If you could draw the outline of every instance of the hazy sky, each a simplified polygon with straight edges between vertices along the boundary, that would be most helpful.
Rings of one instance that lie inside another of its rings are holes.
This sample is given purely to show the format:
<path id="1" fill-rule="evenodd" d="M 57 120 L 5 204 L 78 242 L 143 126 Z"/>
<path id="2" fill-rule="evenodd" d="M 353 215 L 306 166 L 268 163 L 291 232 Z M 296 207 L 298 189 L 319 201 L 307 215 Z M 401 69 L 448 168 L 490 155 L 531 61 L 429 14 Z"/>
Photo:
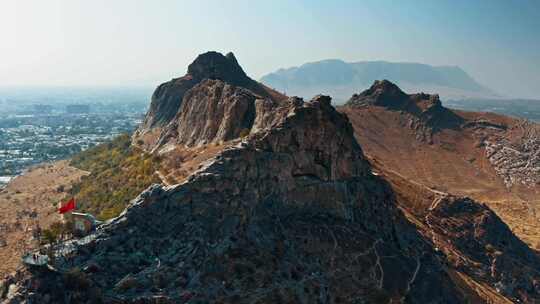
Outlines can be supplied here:
<path id="1" fill-rule="evenodd" d="M 328 58 L 339 58 L 347 61 L 378 60 L 418 62 L 436 65 L 458 65 L 483 84 L 502 94 L 511 96 L 540 98 L 540 1 L 515 0 L 389 1 L 279 1 L 247 1 L 89 0 L 0 0 L 0 85 L 154 85 L 185 73 L 188 64 L 200 53 L 208 50 L 233 51 L 247 73 L 256 78 L 280 68 Z"/>

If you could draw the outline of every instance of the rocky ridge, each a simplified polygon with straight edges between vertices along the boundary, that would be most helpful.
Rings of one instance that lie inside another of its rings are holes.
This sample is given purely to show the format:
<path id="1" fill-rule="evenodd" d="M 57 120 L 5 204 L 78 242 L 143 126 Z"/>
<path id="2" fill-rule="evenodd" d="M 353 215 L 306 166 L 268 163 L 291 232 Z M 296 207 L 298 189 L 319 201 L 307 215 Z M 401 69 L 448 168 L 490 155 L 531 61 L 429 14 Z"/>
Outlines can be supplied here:
<path id="1" fill-rule="evenodd" d="M 540 181 L 540 158 L 539 154 L 540 142 L 540 127 L 535 123 L 519 119 L 512 119 L 488 113 L 465 113 L 448 109 L 443 107 L 437 95 L 431 95 L 422 93 L 414 94 L 407 94 L 394 84 L 386 80 L 377 81 L 367 90 L 358 94 L 354 94 L 343 108 L 348 108 L 354 111 L 365 111 L 361 108 L 372 107 L 378 107 L 388 111 L 400 113 L 400 124 L 408 127 L 415 133 L 415 138 L 433 145 L 436 134 L 445 131 L 463 134 L 461 136 L 474 138 L 476 146 L 483 149 L 486 158 L 507 187 L 510 188 L 515 185 L 522 185 L 528 187 L 536 187 Z"/>
<path id="2" fill-rule="evenodd" d="M 442 106 L 439 96 L 422 93 L 414 94 L 405 94 L 398 86 L 387 80 L 376 80 L 370 88 L 358 94 L 354 94 L 345 105 L 351 107 L 373 106 L 382 107 L 394 111 L 399 111 L 407 115 L 407 120 L 403 123 L 416 132 L 418 140 L 426 141 L 431 143 L 433 134 L 444 128 L 457 128 L 464 121 L 456 115 Z"/>
<path id="3" fill-rule="evenodd" d="M 291 113 L 273 128 L 252 134 L 238 146 L 225 150 L 192 175 L 186 183 L 166 188 L 155 186 L 140 195 L 121 216 L 103 226 L 99 231 L 77 246 L 72 259 L 59 258 L 56 267 L 65 269 L 82 268 L 86 289 L 71 285 L 55 272 L 38 270 L 12 287 L 7 303 L 13 303 L 25 296 L 41 303 L 69 301 L 91 302 L 103 297 L 106 302 L 127 303 L 182 303 L 196 300 L 231 303 L 259 301 L 265 303 L 285 301 L 302 302 L 345 302 L 402 299 L 407 302 L 423 302 L 436 299 L 443 304 L 462 301 L 460 294 L 430 249 L 396 209 L 392 193 L 384 181 L 371 174 L 370 168 L 353 136 L 352 128 L 345 116 L 334 110 L 328 97 L 320 96 L 312 101 L 292 106 Z M 26 290 L 22 286 L 38 286 Z M 343 284 L 345 276 L 349 284 Z"/>
<path id="4" fill-rule="evenodd" d="M 160 134 L 152 149 L 174 146 L 209 145 L 221 140 L 241 139 L 238 144 L 224 149 L 205 162 L 182 183 L 170 186 L 155 185 L 140 194 L 120 216 L 106 223 L 87 238 L 66 242 L 58 253 L 52 268 L 29 268 L 21 270 L 0 284 L 0 299 L 5 303 L 199 303 L 442 303 L 487 302 L 470 283 L 453 273 L 465 273 L 488 288 L 499 288 L 507 298 L 533 303 L 538 298 L 537 257 L 527 246 L 520 245 L 506 225 L 489 209 L 467 199 L 458 198 L 437 203 L 427 215 L 414 218 L 405 217 L 397 200 L 398 194 L 386 180 L 372 172 L 372 168 L 356 139 L 349 119 L 332 107 L 329 97 L 319 95 L 307 103 L 298 98 L 272 98 L 261 95 L 244 83 L 216 72 L 221 79 L 205 78 L 184 93 L 175 117 L 165 124 L 141 127 L 139 135 L 159 129 Z M 215 61 L 206 60 L 189 77 L 195 79 L 212 70 Z M 479 261 L 471 264 L 454 263 L 452 259 L 458 249 L 460 258 L 469 256 Z M 523 271 L 500 275 L 517 263 L 521 263 Z M 154 105 L 145 122 L 164 115 L 155 112 L 158 106 Z M 475 251 L 488 245 L 496 249 L 485 253 Z M 499 267 L 494 255 L 510 262 Z M 183 126 L 191 123 L 201 129 L 196 131 Z M 486 267 L 494 268 L 495 272 L 485 272 Z"/>

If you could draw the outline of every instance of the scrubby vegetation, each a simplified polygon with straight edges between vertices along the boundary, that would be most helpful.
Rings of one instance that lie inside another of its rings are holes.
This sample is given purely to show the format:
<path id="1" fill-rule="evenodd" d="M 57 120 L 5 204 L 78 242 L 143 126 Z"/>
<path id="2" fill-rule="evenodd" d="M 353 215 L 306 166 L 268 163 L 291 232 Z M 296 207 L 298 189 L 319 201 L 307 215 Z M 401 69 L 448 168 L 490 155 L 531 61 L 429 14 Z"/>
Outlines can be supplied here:
<path id="1" fill-rule="evenodd" d="M 73 186 L 71 193 L 77 199 L 77 209 L 94 214 L 99 220 L 105 220 L 116 216 L 124 209 L 131 199 L 135 198 L 138 194 L 153 183 L 159 183 L 161 179 L 154 173 L 160 168 L 160 160 L 156 157 L 144 152 L 137 148 L 132 146 L 129 135 L 124 134 L 107 143 L 89 149 L 74 156 L 70 165 L 90 172 L 90 175 L 83 177 L 81 181 Z"/>
<path id="2" fill-rule="evenodd" d="M 66 236 L 71 235 L 73 231 L 73 227 L 71 222 L 65 223 L 58 221 L 52 223 L 48 229 L 44 229 L 42 233 L 41 240 L 41 244 L 51 244 L 55 243 L 60 240 L 61 240 Z"/>

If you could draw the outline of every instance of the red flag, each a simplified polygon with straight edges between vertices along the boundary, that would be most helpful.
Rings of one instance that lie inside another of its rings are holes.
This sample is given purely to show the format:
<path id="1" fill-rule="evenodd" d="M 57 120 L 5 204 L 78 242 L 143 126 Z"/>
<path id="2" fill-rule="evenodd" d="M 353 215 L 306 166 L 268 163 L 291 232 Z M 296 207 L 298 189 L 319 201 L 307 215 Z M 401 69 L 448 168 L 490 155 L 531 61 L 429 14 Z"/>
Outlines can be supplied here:
<path id="1" fill-rule="evenodd" d="M 59 208 L 58 211 L 61 214 L 63 214 L 70 211 L 75 209 L 75 199 L 73 198 L 71 198 L 67 203 Z"/>

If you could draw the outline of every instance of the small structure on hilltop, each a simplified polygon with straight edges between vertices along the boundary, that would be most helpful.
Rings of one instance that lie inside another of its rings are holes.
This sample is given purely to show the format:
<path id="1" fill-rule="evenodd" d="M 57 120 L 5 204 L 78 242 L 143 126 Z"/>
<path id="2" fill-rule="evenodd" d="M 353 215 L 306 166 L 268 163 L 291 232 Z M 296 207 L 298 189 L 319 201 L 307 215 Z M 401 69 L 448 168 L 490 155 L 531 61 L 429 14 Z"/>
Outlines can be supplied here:
<path id="1" fill-rule="evenodd" d="M 84 213 L 74 212 L 76 208 L 75 198 L 71 198 L 66 204 L 59 203 L 59 207 L 58 211 L 62 216 L 62 223 L 71 223 L 72 231 L 75 236 L 83 236 L 88 234 L 93 231 L 101 222 L 97 220 L 94 216 L 88 213 Z"/>
<path id="2" fill-rule="evenodd" d="M 64 215 L 64 220 L 69 221 L 73 223 L 73 232 L 80 235 L 86 235 L 90 233 L 95 230 L 95 229 L 101 222 L 97 220 L 94 216 L 88 213 L 71 212 Z"/>

